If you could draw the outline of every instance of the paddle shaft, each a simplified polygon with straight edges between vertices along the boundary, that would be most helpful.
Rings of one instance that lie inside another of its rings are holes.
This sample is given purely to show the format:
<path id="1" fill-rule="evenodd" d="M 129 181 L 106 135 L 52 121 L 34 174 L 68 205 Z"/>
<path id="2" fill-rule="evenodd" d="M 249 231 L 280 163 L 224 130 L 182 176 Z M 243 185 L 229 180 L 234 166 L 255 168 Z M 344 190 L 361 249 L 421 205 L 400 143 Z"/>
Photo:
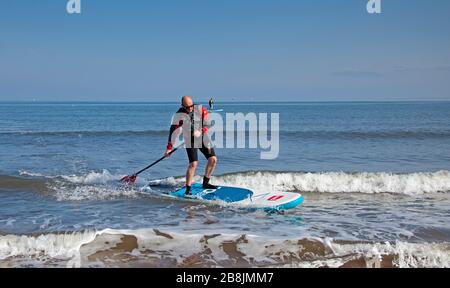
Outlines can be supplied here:
<path id="1" fill-rule="evenodd" d="M 157 164 L 163 160 L 167 157 L 174 153 L 176 151 L 182 146 L 185 144 L 183 143 L 170 152 L 167 156 L 164 156 L 159 159 L 153 163 L 146 167 L 134 174 L 136 176 L 140 174 L 150 168 Z"/>

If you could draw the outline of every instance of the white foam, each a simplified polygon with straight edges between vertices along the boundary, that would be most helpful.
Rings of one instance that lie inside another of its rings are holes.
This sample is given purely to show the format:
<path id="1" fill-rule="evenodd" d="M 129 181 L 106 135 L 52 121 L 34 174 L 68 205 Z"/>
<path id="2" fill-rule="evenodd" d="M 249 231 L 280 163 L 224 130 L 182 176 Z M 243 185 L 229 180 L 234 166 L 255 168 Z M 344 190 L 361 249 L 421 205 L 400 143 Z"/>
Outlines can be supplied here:
<path id="1" fill-rule="evenodd" d="M 87 232 L 82 232 L 67 234 L 48 234 L 37 236 L 20 236 L 12 235 L 0 236 L 0 259 L 5 259 L 11 257 L 27 257 L 39 259 L 44 261 L 50 258 L 62 260 L 67 260 L 67 267 L 80 267 L 80 248 L 81 246 L 94 240 L 96 236 L 96 232 L 85 231 Z"/>
<path id="2" fill-rule="evenodd" d="M 420 195 L 428 193 L 450 192 L 450 171 L 439 171 L 437 172 L 430 172 L 402 174 L 387 173 L 383 172 L 379 173 L 355 173 L 335 172 L 313 173 L 289 172 L 250 172 L 236 173 L 213 177 L 212 182 L 218 185 L 224 185 L 249 188 L 255 191 L 264 192 L 298 191 L 303 192 L 349 193 L 366 193 L 370 194 L 379 193 L 389 193 L 411 195 Z M 152 181 L 151 184 L 156 185 L 171 185 L 178 186 L 183 185 L 184 178 L 174 178 L 170 178 Z M 196 177 L 194 181 L 201 181 L 200 177 Z"/>
<path id="3" fill-rule="evenodd" d="M 67 176 L 65 175 L 61 176 L 63 179 L 72 183 L 81 184 L 106 184 L 113 181 L 117 181 L 118 180 L 120 176 L 114 175 L 113 175 L 107 170 L 103 170 L 101 173 L 97 172 L 91 172 L 85 175 L 73 175 Z"/>
<path id="4" fill-rule="evenodd" d="M 75 175 L 63 175 L 53 176 L 37 173 L 25 171 L 20 171 L 21 176 L 44 177 L 52 180 L 50 186 L 55 193 L 55 196 L 58 201 L 74 201 L 97 200 L 103 200 L 121 197 L 137 197 L 138 195 L 134 186 L 127 186 L 123 185 L 118 181 L 126 175 L 117 175 L 111 174 L 108 170 L 104 170 L 101 172 L 92 171 L 85 174 Z M 136 183 L 137 187 L 147 184 L 147 181 L 142 177 L 137 179 Z"/>
<path id="5" fill-rule="evenodd" d="M 432 244 L 428 243 L 410 243 L 397 241 L 391 244 L 390 242 L 370 244 L 339 244 L 333 243 L 331 247 L 335 254 L 339 255 L 356 254 L 364 257 L 368 259 L 374 259 L 374 262 L 380 261 L 384 255 L 395 255 L 394 260 L 394 265 L 400 268 L 450 268 L 450 247 L 449 243 Z"/>
<path id="6" fill-rule="evenodd" d="M 184 184 L 185 180 L 185 178 L 183 178 L 167 177 L 169 178 L 159 179 L 149 181 L 149 185 L 154 186 L 179 186 Z M 194 181 L 198 182 L 200 179 L 199 175 L 198 177 L 197 175 L 195 178 L 194 176 Z"/>
<path id="7" fill-rule="evenodd" d="M 365 193 L 369 194 L 384 193 L 411 195 L 421 195 L 429 193 L 450 192 L 450 172 L 446 170 L 434 172 L 424 172 L 401 174 L 383 172 L 375 173 L 368 173 L 364 172 L 358 173 L 334 172 L 313 173 L 293 172 L 272 172 L 268 171 L 232 173 L 213 177 L 212 183 L 219 185 L 231 186 L 247 188 L 259 193 L 290 191 L 336 193 Z M 107 169 L 100 172 L 93 171 L 85 174 L 77 175 L 46 176 L 41 174 L 21 171 L 21 175 L 45 177 L 50 178 L 59 178 L 70 183 L 96 186 L 117 183 L 124 175 L 113 175 Z M 148 183 L 144 177 L 138 177 L 136 185 L 143 187 L 147 184 L 158 186 L 159 185 L 176 187 L 184 186 L 185 177 L 170 177 L 162 179 L 153 180 Z M 202 182 L 201 176 L 196 176 L 193 181 Z M 75 194 L 80 194 L 80 191 L 74 191 Z M 103 190 L 100 186 L 96 190 Z"/>
<path id="8" fill-rule="evenodd" d="M 58 201 L 76 201 L 99 200 L 105 200 L 118 198 L 122 197 L 126 197 L 133 198 L 138 197 L 138 192 L 132 188 L 122 187 L 122 188 L 103 186 L 86 185 L 82 186 L 72 187 L 56 186 L 52 188 L 56 191 L 55 196 Z"/>
<path id="9" fill-rule="evenodd" d="M 20 170 L 19 173 L 20 176 L 24 176 L 37 177 L 54 178 L 53 176 L 49 176 L 39 173 L 26 171 L 24 170 Z"/>
<path id="10" fill-rule="evenodd" d="M 0 236 L 0 259 L 4 260 L 9 257 L 17 257 L 36 258 L 45 261 L 56 259 L 64 262 L 66 267 L 87 267 L 95 265 L 102 265 L 97 258 L 93 264 L 88 257 L 98 251 L 104 251 L 116 245 L 124 235 L 136 236 L 138 246 L 129 254 L 144 259 L 174 260 L 179 266 L 192 255 L 205 254 L 212 265 L 219 267 L 225 263 L 238 265 L 236 255 L 251 265 L 277 266 L 284 265 L 295 267 L 339 267 L 351 259 L 366 258 L 367 265 L 375 263 L 374 267 L 379 267 L 379 263 L 384 255 L 394 256 L 394 265 L 402 268 L 409 267 L 450 267 L 450 244 L 414 243 L 399 242 L 393 243 L 364 243 L 342 244 L 336 243 L 329 239 L 312 238 L 298 239 L 269 238 L 260 236 L 239 234 L 213 233 L 208 234 L 196 233 L 158 231 L 153 229 L 128 230 L 107 229 L 96 232 L 88 231 L 69 234 L 51 234 L 36 236 L 18 236 L 12 235 Z M 224 249 L 227 244 L 235 245 L 236 253 L 230 254 L 230 249 Z M 299 240 L 303 240 L 314 248 L 308 251 Z M 98 235 L 102 237 L 101 241 L 94 241 Z M 318 255 L 313 251 L 318 247 L 324 247 L 318 250 Z"/>
<path id="11" fill-rule="evenodd" d="M 56 175 L 58 176 L 50 175 L 46 175 L 41 173 L 31 172 L 23 170 L 19 171 L 21 176 L 44 177 L 50 179 L 62 179 L 70 183 L 78 184 L 95 185 L 103 185 L 117 182 L 121 179 L 126 175 L 111 174 L 108 170 L 104 169 L 103 168 L 102 172 L 92 171 L 84 174 L 74 175 L 76 174 L 68 175 Z M 136 183 L 143 185 L 147 184 L 147 181 L 141 177 L 137 179 Z"/>

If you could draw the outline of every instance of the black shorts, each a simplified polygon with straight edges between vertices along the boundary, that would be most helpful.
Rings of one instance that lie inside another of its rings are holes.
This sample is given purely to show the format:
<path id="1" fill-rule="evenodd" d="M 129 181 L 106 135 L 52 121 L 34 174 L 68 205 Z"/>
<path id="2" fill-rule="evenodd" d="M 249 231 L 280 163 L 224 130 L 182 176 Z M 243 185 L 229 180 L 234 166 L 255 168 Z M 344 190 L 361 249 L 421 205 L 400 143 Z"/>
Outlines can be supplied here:
<path id="1" fill-rule="evenodd" d="M 189 162 L 190 163 L 197 161 L 198 161 L 198 150 L 200 150 L 205 157 L 207 159 L 212 158 L 210 157 L 216 156 L 213 148 L 201 147 L 203 148 L 186 148 L 187 154 L 188 154 Z"/>

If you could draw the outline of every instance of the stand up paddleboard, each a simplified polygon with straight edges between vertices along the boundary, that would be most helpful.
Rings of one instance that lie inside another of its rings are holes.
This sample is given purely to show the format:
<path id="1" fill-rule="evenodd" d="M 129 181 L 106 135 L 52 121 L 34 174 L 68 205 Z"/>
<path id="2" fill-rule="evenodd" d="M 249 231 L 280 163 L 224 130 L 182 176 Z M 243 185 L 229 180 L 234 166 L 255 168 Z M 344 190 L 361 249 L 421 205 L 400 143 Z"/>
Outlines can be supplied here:
<path id="1" fill-rule="evenodd" d="M 295 193 L 285 192 L 274 193 L 256 194 L 252 191 L 247 189 L 232 187 L 220 186 L 216 189 L 203 189 L 200 183 L 191 184 L 191 195 L 186 196 L 185 194 L 186 188 L 184 187 L 174 192 L 170 193 L 172 197 L 195 199 L 205 201 L 222 201 L 228 203 L 234 203 L 252 208 L 258 208 L 282 210 L 291 209 L 301 204 L 304 200 L 303 195 Z"/>

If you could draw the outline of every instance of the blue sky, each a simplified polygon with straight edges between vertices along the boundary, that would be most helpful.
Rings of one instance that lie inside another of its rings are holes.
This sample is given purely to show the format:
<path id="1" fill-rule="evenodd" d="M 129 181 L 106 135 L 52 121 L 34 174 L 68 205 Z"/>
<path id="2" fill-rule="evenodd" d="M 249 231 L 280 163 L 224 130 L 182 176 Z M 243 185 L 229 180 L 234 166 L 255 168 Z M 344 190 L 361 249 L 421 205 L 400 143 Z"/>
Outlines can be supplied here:
<path id="1" fill-rule="evenodd" d="M 177 101 L 181 95 L 188 94 L 203 100 L 213 96 L 219 101 L 255 101 L 450 100 L 450 0 L 382 0 L 382 15 L 369 15 L 366 10 L 367 0 L 113 0 L 82 0 L 82 15 L 70 15 L 66 13 L 66 0 L 0 0 L 0 100 L 75 101 Z"/>

